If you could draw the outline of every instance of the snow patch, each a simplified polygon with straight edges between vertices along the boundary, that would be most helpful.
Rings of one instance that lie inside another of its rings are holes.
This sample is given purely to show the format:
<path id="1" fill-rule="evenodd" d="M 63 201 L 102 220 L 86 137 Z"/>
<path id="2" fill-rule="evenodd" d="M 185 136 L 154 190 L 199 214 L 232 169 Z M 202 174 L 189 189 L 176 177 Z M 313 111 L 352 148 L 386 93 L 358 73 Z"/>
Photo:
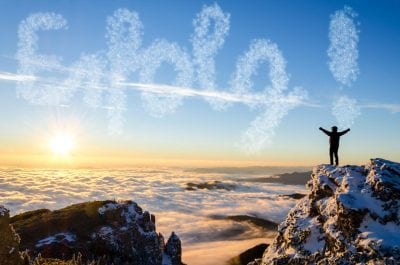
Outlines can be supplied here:
<path id="1" fill-rule="evenodd" d="M 99 208 L 98 211 L 99 214 L 102 215 L 106 212 L 110 210 L 114 210 L 118 208 L 118 204 L 114 202 L 112 203 L 108 203 Z"/>
<path id="2" fill-rule="evenodd" d="M 137 213 L 135 209 L 135 206 L 137 205 L 132 204 L 127 207 L 125 207 L 121 214 L 122 217 L 125 217 L 125 220 L 127 224 L 133 223 L 132 222 L 133 220 L 137 221 L 138 214 Z"/>
<path id="3" fill-rule="evenodd" d="M 43 246 L 48 245 L 55 243 L 67 242 L 70 243 L 75 241 L 77 236 L 71 233 L 67 232 L 68 233 L 59 233 L 49 237 L 39 240 L 35 246 L 36 247 L 38 248 Z"/>
<path id="4" fill-rule="evenodd" d="M 357 239 L 360 245 L 364 246 L 366 248 L 372 248 L 376 250 L 383 249 L 388 247 L 392 248 L 395 247 L 400 248 L 400 235 L 399 230 L 400 232 L 399 226 L 392 222 L 389 222 L 385 224 L 382 224 L 373 219 L 368 215 L 361 224 L 359 229 L 361 233 L 359 235 Z"/>
<path id="5" fill-rule="evenodd" d="M 115 237 L 113 228 L 109 226 L 104 226 L 99 229 L 98 234 L 100 237 L 101 238 L 106 241 L 110 244 L 117 247 L 118 245 L 118 244 Z"/>
<path id="6" fill-rule="evenodd" d="M 10 211 L 3 206 L 3 205 L 0 205 L 0 216 L 4 216 Z"/>
<path id="7" fill-rule="evenodd" d="M 304 249 L 310 251 L 310 253 L 322 252 L 324 248 L 325 244 L 324 236 L 323 235 L 320 231 L 321 224 L 318 222 L 317 218 L 314 218 L 309 220 L 309 224 L 308 228 L 310 232 L 310 233 L 306 240 L 304 244 Z"/>
<path id="8" fill-rule="evenodd" d="M 113 229 L 112 228 L 108 226 L 103 226 L 105 227 L 101 227 L 98 233 L 101 237 L 106 237 L 113 233 Z"/>

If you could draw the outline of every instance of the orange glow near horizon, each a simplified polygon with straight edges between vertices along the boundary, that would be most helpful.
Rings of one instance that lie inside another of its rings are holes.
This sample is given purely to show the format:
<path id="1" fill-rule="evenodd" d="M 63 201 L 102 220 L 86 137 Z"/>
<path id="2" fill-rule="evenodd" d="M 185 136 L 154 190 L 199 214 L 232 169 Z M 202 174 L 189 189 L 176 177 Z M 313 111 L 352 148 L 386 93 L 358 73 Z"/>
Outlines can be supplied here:
<path id="1" fill-rule="evenodd" d="M 21 138 L 17 141 L 9 142 L 0 149 L 0 166 L 5 167 L 49 168 L 113 168 L 146 167 L 179 167 L 183 168 L 198 167 L 240 167 L 261 166 L 284 167 L 312 167 L 319 164 L 328 163 L 328 157 L 325 152 L 318 149 L 306 156 L 300 152 L 292 152 L 288 153 L 284 150 L 277 150 L 272 154 L 266 153 L 251 157 L 239 153 L 235 153 L 231 150 L 217 151 L 212 149 L 207 152 L 203 150 L 179 150 L 165 146 L 152 146 L 146 147 L 134 142 L 128 145 L 114 142 L 88 138 L 83 132 L 82 126 L 78 131 L 78 126 L 62 126 L 53 126 L 46 132 L 42 131 L 31 138 Z M 362 157 L 350 151 L 343 151 L 342 164 L 365 164 L 374 154 L 366 153 Z"/>
<path id="2" fill-rule="evenodd" d="M 311 168 L 317 165 L 329 163 L 327 156 L 320 156 L 310 157 L 306 160 L 295 160 L 288 157 L 284 158 L 280 157 L 275 160 L 260 159 L 254 160 L 249 160 L 241 158 L 230 157 L 226 159 L 222 158 L 208 158 L 192 157 L 188 156 L 184 158 L 178 156 L 161 154 L 157 156 L 154 154 L 133 154 L 121 153 L 113 151 L 111 154 L 79 154 L 77 152 L 66 156 L 60 156 L 45 154 L 0 154 L 0 166 L 5 167 L 50 168 L 123 168 L 146 167 L 178 167 L 182 168 L 201 167 L 248 167 L 257 166 L 284 167 L 307 167 Z M 342 165 L 352 164 L 355 165 L 361 165 L 367 163 L 372 156 L 359 157 L 355 157 L 351 156 L 343 160 Z"/>
<path id="3" fill-rule="evenodd" d="M 44 154 L 39 154 L 35 155 L 16 155 L 0 156 L 1 166 L 30 167 L 59 168 L 118 168 L 141 167 L 190 167 L 238 167 L 267 166 L 278 167 L 282 166 L 305 167 L 309 167 L 326 162 L 315 163 L 308 161 L 304 162 L 300 161 L 277 161 L 229 159 L 231 160 L 217 159 L 208 159 L 169 157 L 155 157 L 136 155 L 94 155 L 83 155 L 73 154 L 65 156 L 60 156 Z"/>

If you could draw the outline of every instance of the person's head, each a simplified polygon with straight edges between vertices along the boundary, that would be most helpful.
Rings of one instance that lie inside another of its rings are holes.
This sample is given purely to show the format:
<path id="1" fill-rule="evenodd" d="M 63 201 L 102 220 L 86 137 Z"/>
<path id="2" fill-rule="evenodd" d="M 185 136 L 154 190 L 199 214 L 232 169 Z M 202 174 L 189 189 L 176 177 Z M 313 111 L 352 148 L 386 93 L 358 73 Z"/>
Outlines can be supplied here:
<path id="1" fill-rule="evenodd" d="M 334 126 L 330 129 L 332 129 L 332 132 L 337 132 L 338 129 L 337 126 Z"/>

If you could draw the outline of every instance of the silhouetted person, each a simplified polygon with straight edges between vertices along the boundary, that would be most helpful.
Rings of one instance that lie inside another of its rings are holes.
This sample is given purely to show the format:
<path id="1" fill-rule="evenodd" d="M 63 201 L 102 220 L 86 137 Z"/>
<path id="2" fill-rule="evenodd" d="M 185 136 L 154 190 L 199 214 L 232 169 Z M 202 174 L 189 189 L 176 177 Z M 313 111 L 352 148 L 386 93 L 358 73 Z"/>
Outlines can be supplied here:
<path id="1" fill-rule="evenodd" d="M 344 135 L 345 134 L 350 131 L 349 127 L 348 129 L 341 132 L 338 132 L 337 129 L 339 129 L 335 126 L 333 126 L 332 129 L 332 131 L 328 131 L 324 129 L 321 126 L 319 129 L 329 136 L 330 150 L 329 148 L 330 160 L 330 164 L 333 165 L 333 156 L 335 156 L 335 161 L 337 166 L 339 164 L 338 153 L 340 136 Z"/>

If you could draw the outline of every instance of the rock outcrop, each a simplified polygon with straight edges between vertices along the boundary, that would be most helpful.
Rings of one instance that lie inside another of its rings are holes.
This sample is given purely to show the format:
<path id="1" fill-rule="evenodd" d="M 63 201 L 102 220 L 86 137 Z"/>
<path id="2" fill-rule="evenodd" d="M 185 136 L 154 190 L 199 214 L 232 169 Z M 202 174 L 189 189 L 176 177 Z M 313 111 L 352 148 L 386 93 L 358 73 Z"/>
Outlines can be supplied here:
<path id="1" fill-rule="evenodd" d="M 62 209 L 53 211 L 45 209 L 32 211 L 17 215 L 11 218 L 12 225 L 21 238 L 20 249 L 27 249 L 29 254 L 33 258 L 40 254 L 44 258 L 56 258 L 62 260 L 68 260 L 80 252 L 82 261 L 101 260 L 101 264 L 128 265 L 181 265 L 181 241 L 173 232 L 166 245 L 162 235 L 156 232 L 155 217 L 148 212 L 143 210 L 135 203 L 131 201 L 116 202 L 112 201 L 96 201 L 72 205 Z"/>
<path id="2" fill-rule="evenodd" d="M 173 232 L 172 233 L 165 246 L 165 250 L 164 252 L 166 256 L 170 259 L 170 263 L 173 264 L 181 264 L 182 251 L 181 246 L 181 242 L 178 236 Z"/>
<path id="3" fill-rule="evenodd" d="M 23 263 L 22 255 L 19 253 L 19 249 L 20 237 L 15 232 L 13 228 L 10 224 L 9 210 L 0 205 L 0 265 L 19 265 Z"/>
<path id="4" fill-rule="evenodd" d="M 265 252 L 262 259 L 251 264 L 400 264 L 400 164 L 382 159 L 372 159 L 366 166 L 347 166 L 337 167 L 329 165 L 320 165 L 315 168 L 307 185 L 310 193 L 298 203 L 289 213 L 285 221 L 279 225 L 278 234 L 273 243 Z"/>

